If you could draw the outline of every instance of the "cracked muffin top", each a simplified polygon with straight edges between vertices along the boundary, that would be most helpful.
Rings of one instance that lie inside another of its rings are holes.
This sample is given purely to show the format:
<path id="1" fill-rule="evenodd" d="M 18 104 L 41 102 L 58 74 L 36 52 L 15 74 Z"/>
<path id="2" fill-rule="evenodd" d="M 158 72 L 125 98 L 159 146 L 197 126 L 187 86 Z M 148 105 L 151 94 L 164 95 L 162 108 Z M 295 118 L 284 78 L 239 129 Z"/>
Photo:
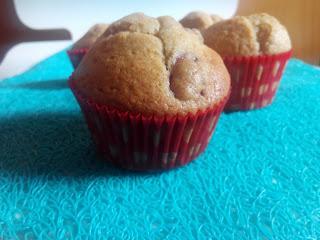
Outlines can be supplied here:
<path id="1" fill-rule="evenodd" d="M 109 24 L 105 24 L 99 23 L 101 24 L 96 24 L 89 29 L 87 33 L 76 42 L 75 43 L 72 48 L 73 49 L 90 48 L 103 32 L 107 29 L 108 25 Z"/>
<path id="2" fill-rule="evenodd" d="M 285 27 L 275 18 L 267 14 L 264 13 L 260 14 L 256 14 L 248 16 L 238 16 L 228 20 L 222 21 L 210 27 L 203 32 L 204 43 L 216 51 L 222 56 L 252 56 L 262 54 L 267 54 L 269 55 L 281 53 L 288 51 L 292 48 L 289 35 Z"/>
<path id="3" fill-rule="evenodd" d="M 146 114 L 167 115 L 194 113 L 198 111 L 215 105 L 228 95 L 230 87 L 230 78 L 221 58 L 218 54 L 203 44 L 197 35 L 184 29 L 184 27 L 172 18 L 167 16 L 156 18 L 149 17 L 141 13 L 136 13 L 123 18 L 113 23 L 89 51 L 83 59 L 73 75 L 74 84 L 83 95 L 91 98 L 101 104 L 112 106 L 124 111 Z"/>
<path id="4" fill-rule="evenodd" d="M 195 12 L 191 12 L 181 19 L 180 22 L 184 27 L 189 28 L 193 28 L 197 29 L 201 31 L 216 23 L 220 21 L 222 21 L 222 19 L 220 16 L 216 15 L 210 15 L 205 12 L 199 11 L 193 11 Z"/>

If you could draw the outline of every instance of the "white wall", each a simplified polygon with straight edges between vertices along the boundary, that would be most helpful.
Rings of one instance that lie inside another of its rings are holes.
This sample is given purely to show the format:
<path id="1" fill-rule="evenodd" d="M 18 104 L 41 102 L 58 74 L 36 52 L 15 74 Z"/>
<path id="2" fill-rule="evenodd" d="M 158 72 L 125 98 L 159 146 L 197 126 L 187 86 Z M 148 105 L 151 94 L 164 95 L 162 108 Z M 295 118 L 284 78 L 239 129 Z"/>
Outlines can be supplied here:
<path id="1" fill-rule="evenodd" d="M 57 0 L 53 1 L 45 0 L 15 0 L 16 9 L 20 18 L 27 26 L 38 29 L 45 28 L 66 28 L 72 33 L 73 41 L 36 42 L 30 43 L 23 43 L 16 46 L 9 52 L 0 66 L 0 79 L 15 75 L 24 71 L 36 63 L 58 51 L 63 49 L 70 45 L 85 33 L 89 27 L 98 22 L 111 22 L 125 15 L 135 12 L 140 11 L 152 16 L 169 15 L 179 19 L 192 10 L 203 10 L 212 13 L 218 14 L 225 18 L 232 16 L 236 10 L 238 0 L 161 0 L 163 1 L 139 0 L 106 1 L 100 0 L 79 0 L 75 1 L 67 0 Z"/>

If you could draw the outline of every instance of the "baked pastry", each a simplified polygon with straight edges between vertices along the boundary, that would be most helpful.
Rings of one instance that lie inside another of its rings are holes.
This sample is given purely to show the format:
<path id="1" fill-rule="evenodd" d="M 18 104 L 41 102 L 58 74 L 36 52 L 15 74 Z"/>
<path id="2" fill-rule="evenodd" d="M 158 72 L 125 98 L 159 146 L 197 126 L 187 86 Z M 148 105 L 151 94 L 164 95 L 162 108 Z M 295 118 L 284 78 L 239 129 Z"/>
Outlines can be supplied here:
<path id="1" fill-rule="evenodd" d="M 204 12 L 200 11 L 193 11 L 195 12 L 191 12 L 181 19 L 180 22 L 184 27 L 189 28 L 193 28 L 197 29 L 201 31 L 218 22 L 222 21 L 222 19 L 220 16 L 216 15 L 210 15 Z"/>
<path id="2" fill-rule="evenodd" d="M 75 42 L 72 48 L 73 49 L 77 49 L 90 48 L 96 41 L 106 30 L 109 25 L 107 24 L 100 23 L 94 25 L 88 30 L 84 36 L 80 38 L 77 42 Z"/>
<path id="3" fill-rule="evenodd" d="M 89 49 L 97 40 L 103 32 L 107 29 L 108 25 L 109 24 L 105 24 L 99 23 L 101 24 L 96 24 L 90 28 L 88 32 L 73 45 L 71 49 L 67 52 L 70 60 L 74 68 L 78 66 L 82 59 Z"/>
<path id="4" fill-rule="evenodd" d="M 222 21 L 216 24 L 211 26 L 203 32 L 203 35 L 206 46 L 207 45 L 216 51 L 222 56 L 253 56 L 263 54 L 271 55 L 286 52 L 292 48 L 290 38 L 287 30 L 277 19 L 267 14 L 263 13 L 261 14 L 256 14 L 248 16 L 237 16 L 231 19 Z"/>
<path id="5" fill-rule="evenodd" d="M 255 14 L 248 16 L 237 16 L 231 19 L 220 22 L 211 26 L 202 32 L 205 44 L 215 50 L 222 56 L 231 76 L 232 84 L 232 90 L 230 98 L 226 108 L 228 110 L 245 110 L 259 108 L 263 107 L 271 103 L 276 92 L 286 63 L 291 55 L 291 41 L 287 30 L 277 19 L 267 14 L 264 13 L 260 14 Z"/>
<path id="6" fill-rule="evenodd" d="M 112 24 L 104 34 L 102 39 L 92 48 L 74 73 L 75 83 L 82 93 L 92 98 L 99 103 L 113 106 L 124 111 L 136 112 L 146 114 L 155 114 L 159 115 L 168 114 L 172 115 L 177 114 L 195 113 L 200 109 L 204 109 L 215 104 L 225 97 L 229 90 L 229 77 L 222 60 L 214 51 L 204 45 L 195 35 L 190 33 L 171 17 L 161 17 L 157 19 L 140 14 L 134 14 L 124 18 Z"/>
<path id="7" fill-rule="evenodd" d="M 203 44 L 195 34 L 187 30 L 172 18 L 167 16 L 156 18 L 149 17 L 141 13 L 136 13 L 123 18 L 111 24 L 101 38 L 90 50 L 72 76 L 70 84 L 86 117 L 91 132 L 100 152 L 104 152 L 110 161 L 123 167 L 133 169 L 164 169 L 182 165 L 192 160 L 205 149 L 221 112 L 228 97 L 230 88 L 230 82 L 229 75 L 219 55 Z"/>

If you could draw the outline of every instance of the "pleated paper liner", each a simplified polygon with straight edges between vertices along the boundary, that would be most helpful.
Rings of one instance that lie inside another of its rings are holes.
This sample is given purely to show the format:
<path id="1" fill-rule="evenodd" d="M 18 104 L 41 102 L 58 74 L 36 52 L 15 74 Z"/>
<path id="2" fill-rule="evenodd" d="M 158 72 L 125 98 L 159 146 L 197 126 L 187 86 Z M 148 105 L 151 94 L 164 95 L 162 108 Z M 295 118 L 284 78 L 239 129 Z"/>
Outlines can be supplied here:
<path id="1" fill-rule="evenodd" d="M 292 50 L 284 53 L 272 55 L 264 55 L 244 57 L 225 57 L 224 62 L 231 76 L 231 94 L 225 108 L 226 111 L 230 111 L 247 110 L 261 108 L 270 104 L 272 101 L 276 93 L 284 70 L 287 62 L 292 54 Z"/>
<path id="2" fill-rule="evenodd" d="M 170 116 L 147 116 L 120 111 L 114 108 L 98 104 L 82 95 L 76 88 L 74 84 L 74 80 L 70 79 L 69 84 L 80 106 L 95 144 L 99 153 L 108 161 L 117 166 L 128 169 L 135 170 L 164 170 L 184 165 L 191 161 L 204 151 L 212 136 L 219 117 L 229 96 L 227 96 L 217 104 L 205 110 L 193 114 Z"/>
<path id="3" fill-rule="evenodd" d="M 88 51 L 90 49 L 86 48 L 82 48 L 80 49 L 72 49 L 67 51 L 68 56 L 71 62 L 73 67 L 74 67 L 75 70 L 77 67 L 80 63 L 82 59 Z"/>

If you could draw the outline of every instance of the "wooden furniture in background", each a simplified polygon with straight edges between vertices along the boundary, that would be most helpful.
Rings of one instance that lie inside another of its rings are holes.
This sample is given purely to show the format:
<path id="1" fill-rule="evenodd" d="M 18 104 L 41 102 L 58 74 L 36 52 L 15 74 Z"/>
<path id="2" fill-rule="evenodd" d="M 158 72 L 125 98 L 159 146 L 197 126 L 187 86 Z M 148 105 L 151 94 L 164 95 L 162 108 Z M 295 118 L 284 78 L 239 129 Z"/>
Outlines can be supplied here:
<path id="1" fill-rule="evenodd" d="M 25 42 L 57 40 L 71 40 L 71 35 L 69 31 L 65 29 L 48 29 L 38 30 L 32 29 L 24 25 L 19 18 L 16 12 L 13 0 L 1 0 L 0 15 L 0 64 L 9 50 L 14 46 L 20 43 Z"/>
<path id="2" fill-rule="evenodd" d="M 320 65 L 320 0 L 239 0 L 239 5 L 236 15 L 246 15 L 254 13 L 265 12 L 274 16 L 280 20 L 287 28 L 292 40 L 294 52 L 294 56 L 312 64 Z"/>

